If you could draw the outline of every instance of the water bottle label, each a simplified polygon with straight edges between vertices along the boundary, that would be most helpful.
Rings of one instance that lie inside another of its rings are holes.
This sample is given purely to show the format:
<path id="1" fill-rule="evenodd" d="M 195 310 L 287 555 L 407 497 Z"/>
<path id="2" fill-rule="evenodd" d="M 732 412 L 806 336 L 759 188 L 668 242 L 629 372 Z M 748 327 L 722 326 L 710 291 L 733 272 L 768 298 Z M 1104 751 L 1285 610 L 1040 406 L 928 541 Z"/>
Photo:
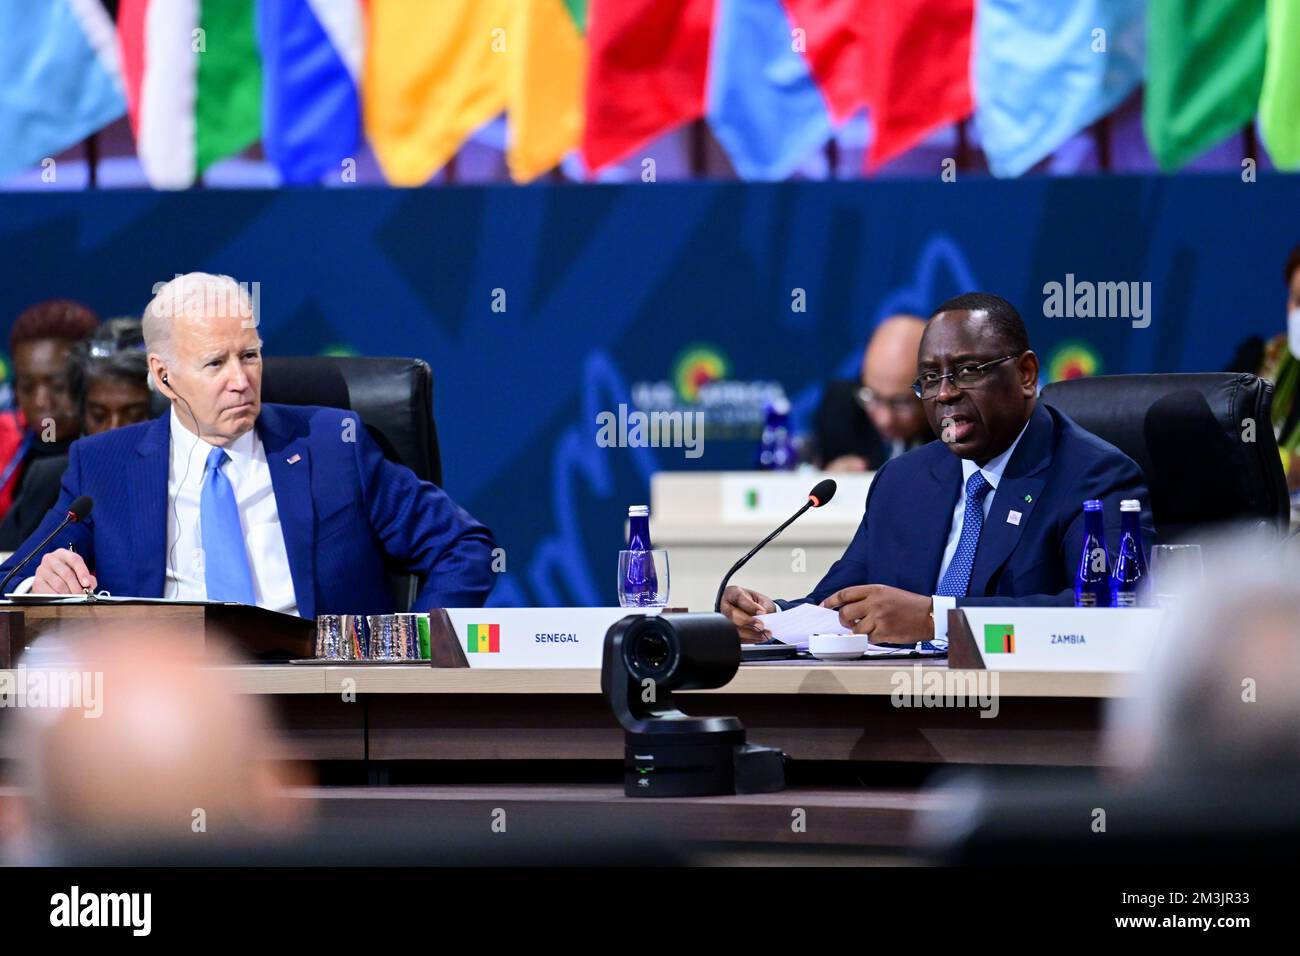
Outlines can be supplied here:
<path id="1" fill-rule="evenodd" d="M 1083 592 L 1078 595 L 1076 599 L 1076 607 L 1097 607 L 1097 598 L 1096 594 L 1089 592 Z"/>
<path id="2" fill-rule="evenodd" d="M 1115 593 L 1115 606 L 1120 607 L 1137 607 L 1137 596 L 1136 592 L 1127 591 L 1120 591 Z"/>

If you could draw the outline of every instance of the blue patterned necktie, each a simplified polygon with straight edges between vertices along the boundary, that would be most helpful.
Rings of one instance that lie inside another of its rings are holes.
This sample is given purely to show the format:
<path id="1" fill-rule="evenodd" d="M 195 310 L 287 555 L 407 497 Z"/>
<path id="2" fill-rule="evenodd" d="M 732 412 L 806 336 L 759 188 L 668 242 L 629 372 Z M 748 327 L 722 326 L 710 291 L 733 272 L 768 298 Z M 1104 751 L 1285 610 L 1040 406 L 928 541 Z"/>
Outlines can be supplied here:
<path id="1" fill-rule="evenodd" d="M 230 601 L 253 605 L 255 601 L 251 572 L 237 505 L 232 486 L 221 467 L 231 459 L 223 448 L 213 448 L 207 460 L 200 498 L 200 518 L 203 561 L 208 601 Z"/>
<path id="2" fill-rule="evenodd" d="M 956 550 L 935 593 L 941 596 L 964 597 L 968 590 L 976 552 L 984 519 L 983 500 L 992 487 L 978 469 L 966 482 L 966 497 L 962 527 Z"/>

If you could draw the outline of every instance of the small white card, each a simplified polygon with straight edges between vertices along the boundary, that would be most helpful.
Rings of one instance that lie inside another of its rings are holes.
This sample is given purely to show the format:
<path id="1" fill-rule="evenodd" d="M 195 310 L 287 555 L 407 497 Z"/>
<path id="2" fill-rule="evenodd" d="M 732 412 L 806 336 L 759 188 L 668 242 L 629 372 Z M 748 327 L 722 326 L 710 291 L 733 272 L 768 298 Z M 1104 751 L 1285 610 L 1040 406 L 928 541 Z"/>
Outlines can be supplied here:
<path id="1" fill-rule="evenodd" d="M 1019 525 L 1023 513 L 1013 510 L 1008 513 L 1007 519 L 1007 523 L 1015 526 Z"/>
<path id="2" fill-rule="evenodd" d="M 815 604 L 800 604 L 786 610 L 756 616 L 774 638 L 785 643 L 807 647 L 809 634 L 850 634 L 853 630 L 840 624 L 838 612 Z"/>

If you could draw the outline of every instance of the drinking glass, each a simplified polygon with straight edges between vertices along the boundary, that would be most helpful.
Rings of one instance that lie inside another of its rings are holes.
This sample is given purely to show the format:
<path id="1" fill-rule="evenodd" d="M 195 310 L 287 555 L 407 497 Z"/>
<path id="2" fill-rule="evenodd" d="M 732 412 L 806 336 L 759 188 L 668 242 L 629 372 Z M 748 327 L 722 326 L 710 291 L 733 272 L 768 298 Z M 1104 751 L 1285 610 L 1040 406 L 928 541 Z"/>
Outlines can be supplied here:
<path id="1" fill-rule="evenodd" d="M 1177 606 L 1187 596 L 1194 593 L 1203 583 L 1204 576 L 1201 547 L 1195 544 L 1157 545 L 1151 549 L 1150 569 L 1156 605 L 1164 608 Z"/>
<path id="2" fill-rule="evenodd" d="M 668 554 L 667 550 L 632 551 L 623 550 L 619 552 L 618 579 L 618 595 L 620 607 L 664 607 L 668 604 L 669 588 L 669 575 Z"/>

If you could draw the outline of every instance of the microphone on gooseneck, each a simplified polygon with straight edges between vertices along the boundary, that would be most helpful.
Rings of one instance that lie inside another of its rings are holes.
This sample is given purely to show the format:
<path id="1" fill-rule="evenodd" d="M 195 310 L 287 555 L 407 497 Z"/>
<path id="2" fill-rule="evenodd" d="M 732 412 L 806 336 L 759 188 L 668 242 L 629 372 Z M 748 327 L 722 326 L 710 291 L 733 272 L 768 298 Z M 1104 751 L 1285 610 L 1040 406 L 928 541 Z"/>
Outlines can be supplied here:
<path id="1" fill-rule="evenodd" d="M 24 567 L 31 561 L 33 557 L 43 551 L 50 541 L 71 523 L 82 521 L 91 513 L 93 502 L 90 496 L 83 495 L 74 500 L 71 504 L 65 516 L 58 526 L 42 541 L 35 548 L 31 549 L 23 560 L 13 568 L 0 584 L 0 595 L 8 593 L 6 589 L 10 582 L 18 573 Z"/>
<path id="2" fill-rule="evenodd" d="M 837 488 L 836 482 L 832 479 L 822 479 L 809 493 L 807 502 L 788 519 L 767 536 L 731 567 L 720 584 L 715 601 L 715 612 L 720 611 L 722 596 L 732 576 L 758 552 L 809 509 L 823 506 L 833 498 Z"/>

